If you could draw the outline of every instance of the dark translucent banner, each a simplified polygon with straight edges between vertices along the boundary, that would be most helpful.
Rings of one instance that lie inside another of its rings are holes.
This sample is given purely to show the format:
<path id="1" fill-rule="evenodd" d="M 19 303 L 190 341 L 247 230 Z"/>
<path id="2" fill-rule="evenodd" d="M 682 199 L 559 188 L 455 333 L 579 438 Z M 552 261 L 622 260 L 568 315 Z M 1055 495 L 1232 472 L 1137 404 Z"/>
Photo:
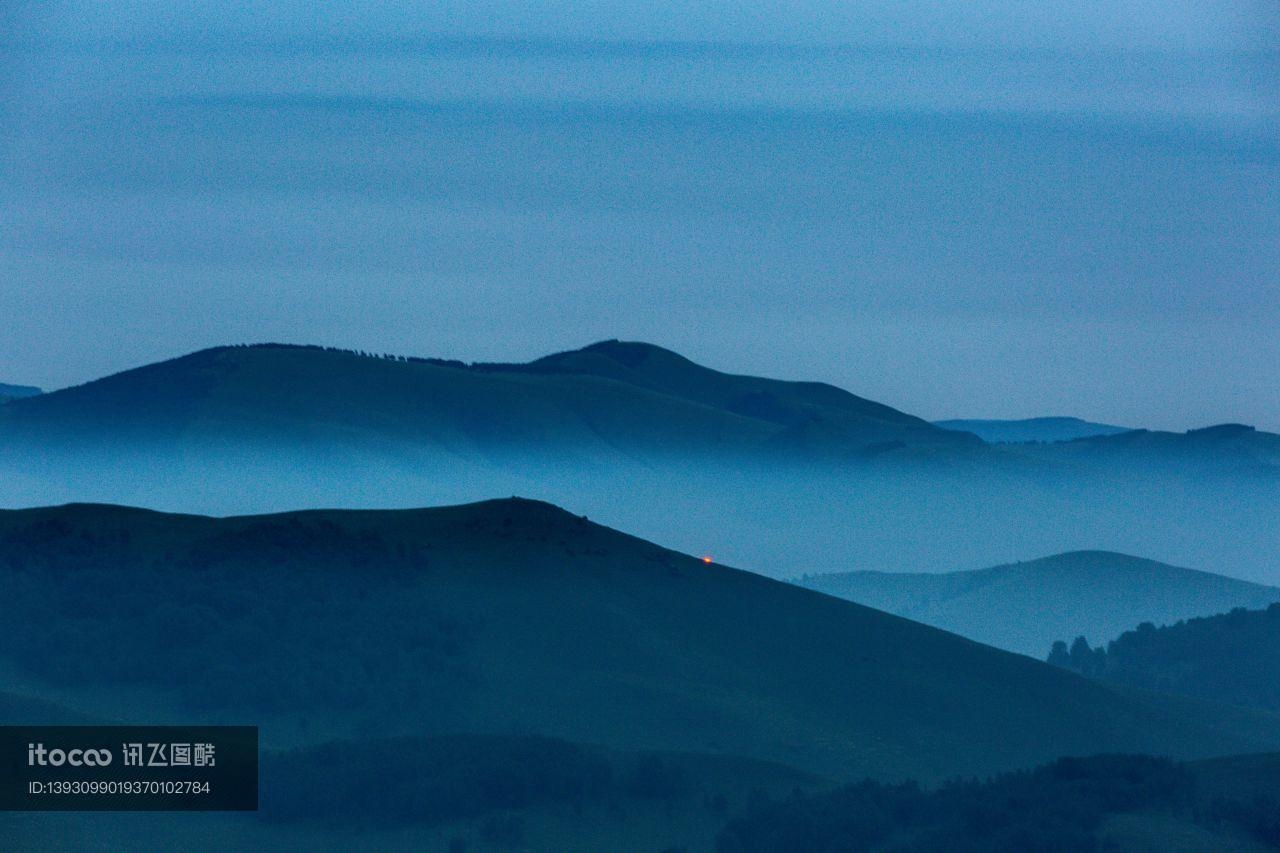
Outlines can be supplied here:
<path id="1" fill-rule="evenodd" d="M 0 811 L 208 811 L 257 810 L 258 801 L 258 728 L 243 726 L 0 726 Z"/>

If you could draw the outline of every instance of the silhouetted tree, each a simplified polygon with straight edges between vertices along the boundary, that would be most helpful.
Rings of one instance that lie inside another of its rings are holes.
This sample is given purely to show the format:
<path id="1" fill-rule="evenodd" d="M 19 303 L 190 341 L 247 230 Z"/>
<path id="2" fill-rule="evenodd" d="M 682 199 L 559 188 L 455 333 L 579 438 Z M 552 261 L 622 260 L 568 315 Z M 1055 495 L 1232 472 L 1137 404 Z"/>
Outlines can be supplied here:
<path id="1" fill-rule="evenodd" d="M 1057 640 L 1053 644 L 1047 660 L 1052 665 L 1067 669 L 1071 668 L 1071 659 L 1066 642 L 1061 640 Z"/>
<path id="2" fill-rule="evenodd" d="M 1055 642 L 1050 653 L 1049 662 L 1089 677 L 1098 677 L 1104 673 L 1107 663 L 1107 653 L 1104 647 L 1092 648 L 1084 636 L 1078 636 L 1068 650 L 1062 641 Z"/>
<path id="3" fill-rule="evenodd" d="M 1092 659 L 1092 648 L 1084 636 L 1078 636 L 1071 645 L 1069 655 L 1072 669 L 1085 674 L 1090 666 Z"/>

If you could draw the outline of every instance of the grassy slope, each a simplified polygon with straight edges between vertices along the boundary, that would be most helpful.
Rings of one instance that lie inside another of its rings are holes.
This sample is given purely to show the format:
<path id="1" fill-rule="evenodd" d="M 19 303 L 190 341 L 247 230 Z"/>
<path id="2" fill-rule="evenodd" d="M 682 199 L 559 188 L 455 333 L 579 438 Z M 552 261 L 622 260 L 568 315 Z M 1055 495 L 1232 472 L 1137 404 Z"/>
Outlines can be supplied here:
<path id="1" fill-rule="evenodd" d="M 156 629 L 174 663 L 198 661 L 194 689 L 206 678 L 210 653 L 234 654 L 233 673 L 281 672 L 278 683 L 247 686 L 276 691 L 265 737 L 279 739 L 460 730 L 539 733 L 619 748 L 715 752 L 775 761 L 834 778 L 915 776 L 926 779 L 1027 765 L 1060 755 L 1119 750 L 1198 756 L 1280 746 L 1280 728 L 1270 716 L 1231 720 L 1228 733 L 1204 706 L 1159 707 L 1159 698 L 1141 697 L 848 602 L 679 555 L 534 502 L 512 500 L 433 510 L 389 512 L 313 512 L 265 518 L 210 519 L 87 505 L 0 514 L 1 578 L 16 623 L 80 624 L 92 641 L 75 648 L 44 650 L 43 668 L 107 654 L 120 685 L 170 691 L 177 718 L 192 718 L 179 702 L 194 695 L 180 675 L 157 675 L 119 651 Z M 348 664 L 361 691 L 330 706 L 296 707 L 287 691 L 310 690 L 298 673 L 343 674 Z M 202 698 L 205 718 L 259 719 L 256 706 L 218 707 L 219 698 L 258 695 L 231 681 L 226 691 Z M 462 627 L 457 642 L 445 635 L 439 656 L 419 655 L 418 645 L 439 639 L 424 631 L 437 618 Z M 198 617 L 211 635 L 177 639 L 163 624 L 189 625 Z M 127 610 L 138 614 L 123 622 L 94 623 L 95 614 Z M 415 686 L 438 684 L 431 702 L 416 700 Z M 324 533 L 319 549 L 307 549 L 309 530 Z M 81 708 L 92 713 L 93 691 L 85 687 Z M 105 564 L 109 578 L 88 579 Z"/>
<path id="2" fill-rule="evenodd" d="M 1096 643 L 1110 639 L 1144 621 L 1162 624 L 1242 607 L 1260 608 L 1280 599 L 1280 589 L 1115 553 L 1090 551 L 1068 553 L 1042 559 L 974 571 L 934 574 L 858 572 L 811 576 L 800 581 L 801 585 L 945 629 L 994 646 L 1043 658 L 1053 641 L 1083 634 Z"/>

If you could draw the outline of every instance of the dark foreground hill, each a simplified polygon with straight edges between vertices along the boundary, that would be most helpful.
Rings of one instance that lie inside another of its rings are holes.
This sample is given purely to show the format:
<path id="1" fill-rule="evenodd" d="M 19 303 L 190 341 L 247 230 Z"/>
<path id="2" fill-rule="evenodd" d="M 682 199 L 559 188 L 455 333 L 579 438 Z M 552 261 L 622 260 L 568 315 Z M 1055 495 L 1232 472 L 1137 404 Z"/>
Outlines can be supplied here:
<path id="1" fill-rule="evenodd" d="M 1121 554 L 1095 551 L 1070 553 L 981 570 L 946 573 L 889 573 L 868 571 L 809 576 L 797 581 L 800 585 L 944 629 L 1001 648 L 1043 658 L 1054 640 L 1081 634 L 1099 638 L 1115 636 L 1141 622 L 1166 623 L 1242 607 L 1259 608 L 1280 600 L 1280 589 Z"/>
<path id="2" fill-rule="evenodd" d="M 1108 681 L 1280 712 L 1280 602 L 1263 609 L 1247 610 L 1242 607 L 1217 615 L 1182 620 L 1159 628 L 1149 621 L 1121 634 L 1102 648 L 1090 649 L 1086 634 L 1069 648 L 1064 639 L 1052 659 L 1057 664 Z"/>
<path id="3" fill-rule="evenodd" d="M 303 743 L 337 737 L 524 732 L 620 748 L 714 752 L 774 761 L 830 777 L 932 778 L 1024 766 L 1056 756 L 1116 750 L 1204 756 L 1280 744 L 1280 727 L 1270 718 L 1225 717 L 1115 690 L 1061 670 L 848 602 L 673 553 L 540 503 L 513 499 L 444 509 L 388 512 L 325 512 L 219 519 L 86 505 L 0 514 L 0 590 L 8 617 L 0 624 L 3 664 L 29 679 L 12 690 L 44 695 L 85 714 L 119 719 L 144 695 L 152 712 L 173 718 L 260 721 L 269 744 Z"/>
<path id="4" fill-rule="evenodd" d="M 219 519 L 88 504 L 0 513 L 0 672 L 6 674 L 0 721 L 235 722 L 262 726 L 261 812 L 247 815 L 0 815 L 4 849 L 279 849 L 491 851 L 710 850 L 725 823 L 767 800 L 780 802 L 861 777 L 932 780 L 1023 767 L 1061 755 L 1123 750 L 1190 757 L 1280 747 L 1280 719 L 1197 702 L 1127 691 L 848 602 L 668 551 L 539 502 L 512 499 L 432 510 L 309 512 Z"/>

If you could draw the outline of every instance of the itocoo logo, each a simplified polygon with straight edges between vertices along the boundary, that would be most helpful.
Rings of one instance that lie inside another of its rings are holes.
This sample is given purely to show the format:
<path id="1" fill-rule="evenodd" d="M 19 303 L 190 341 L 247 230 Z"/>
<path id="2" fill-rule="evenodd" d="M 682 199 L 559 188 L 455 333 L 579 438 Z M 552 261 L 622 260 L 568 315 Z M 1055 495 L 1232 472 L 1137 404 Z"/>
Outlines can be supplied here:
<path id="1" fill-rule="evenodd" d="M 28 766 L 106 766 L 110 765 L 113 759 L 110 750 L 104 749 L 46 749 L 43 743 L 28 743 Z"/>

